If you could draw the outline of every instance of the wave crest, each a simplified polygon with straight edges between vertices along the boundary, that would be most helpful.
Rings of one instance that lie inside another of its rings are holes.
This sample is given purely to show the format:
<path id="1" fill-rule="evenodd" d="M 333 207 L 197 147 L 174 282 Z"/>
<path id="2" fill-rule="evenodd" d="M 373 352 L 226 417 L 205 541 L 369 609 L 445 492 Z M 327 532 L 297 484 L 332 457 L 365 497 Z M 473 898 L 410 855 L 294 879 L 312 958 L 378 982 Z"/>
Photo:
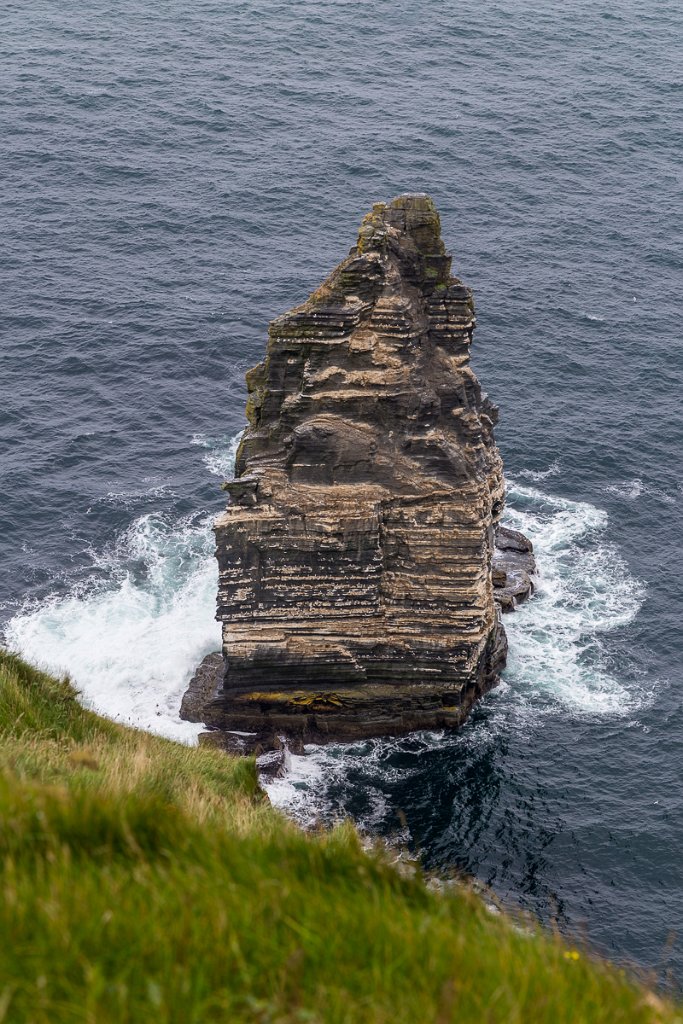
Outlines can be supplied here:
<path id="1" fill-rule="evenodd" d="M 154 511 L 135 519 L 110 550 L 88 551 L 94 568 L 90 579 L 73 583 L 66 594 L 56 594 L 39 603 L 27 603 L 5 624 L 5 642 L 29 661 L 57 673 L 68 673 L 82 694 L 83 703 L 111 718 L 192 744 L 203 727 L 179 720 L 180 699 L 190 677 L 203 655 L 220 647 L 220 630 L 214 619 L 217 581 L 210 513 L 199 513 L 179 520 Z M 195 437 L 192 442 L 208 449 L 204 461 L 210 471 L 222 476 L 231 476 L 240 435 L 214 441 Z"/>

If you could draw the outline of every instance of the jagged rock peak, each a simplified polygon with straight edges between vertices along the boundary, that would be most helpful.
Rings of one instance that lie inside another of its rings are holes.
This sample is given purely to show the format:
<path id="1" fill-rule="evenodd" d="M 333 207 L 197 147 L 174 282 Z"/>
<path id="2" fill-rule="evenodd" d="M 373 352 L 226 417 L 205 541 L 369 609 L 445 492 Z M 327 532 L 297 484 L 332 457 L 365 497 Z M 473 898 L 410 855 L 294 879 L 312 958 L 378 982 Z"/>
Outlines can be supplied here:
<path id="1" fill-rule="evenodd" d="M 446 293 L 451 282 L 450 275 L 451 257 L 446 251 L 441 235 L 439 215 L 432 200 L 426 194 L 402 195 L 388 203 L 377 203 L 361 222 L 356 245 L 351 249 L 349 257 L 341 263 L 305 303 L 271 323 L 271 333 L 291 333 L 295 336 L 316 323 L 315 318 L 323 308 L 340 307 L 353 317 L 353 311 L 360 312 L 363 302 L 374 302 L 384 287 L 397 284 L 396 275 L 420 289 L 425 294 Z M 391 265 L 395 275 L 388 273 Z"/>
<path id="2" fill-rule="evenodd" d="M 440 217 L 431 198 L 424 194 L 405 194 L 387 203 L 377 203 L 363 219 L 359 232 L 356 247 L 351 250 L 351 255 L 362 255 L 372 252 L 387 253 L 391 251 L 414 262 L 414 275 L 424 289 L 432 290 L 439 285 L 447 286 L 450 274 L 451 258 L 446 251 L 441 235 Z"/>
<path id="3" fill-rule="evenodd" d="M 442 241 L 439 215 L 429 196 L 413 193 L 374 206 L 361 225 L 356 246 L 306 302 L 271 322 L 265 360 L 248 373 L 247 426 L 238 451 L 235 479 L 225 484 L 231 503 L 215 525 L 219 571 L 218 614 L 223 626 L 224 682 L 204 707 L 203 720 L 215 728 L 253 730 L 262 737 L 282 732 L 315 739 L 377 735 L 460 724 L 474 700 L 494 683 L 505 656 L 505 635 L 495 606 L 492 573 L 494 533 L 504 502 L 502 463 L 492 434 L 498 411 L 482 392 L 468 361 L 475 321 L 472 292 L 450 273 L 451 259 Z M 522 591 L 519 579 L 506 598 L 510 607 Z"/>

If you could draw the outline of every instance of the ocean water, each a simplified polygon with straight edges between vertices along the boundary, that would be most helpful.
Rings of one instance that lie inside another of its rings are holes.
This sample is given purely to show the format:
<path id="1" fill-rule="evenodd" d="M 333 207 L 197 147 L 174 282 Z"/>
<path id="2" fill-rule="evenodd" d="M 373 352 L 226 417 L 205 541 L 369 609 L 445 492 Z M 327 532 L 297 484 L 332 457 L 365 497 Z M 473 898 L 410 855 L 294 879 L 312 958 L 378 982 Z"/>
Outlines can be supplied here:
<path id="1" fill-rule="evenodd" d="M 5 3 L 0 51 L 2 135 L 0 354 L 0 619 L 6 642 L 39 664 L 71 672 L 87 703 L 110 715 L 193 743 L 197 730 L 176 717 L 182 689 L 201 656 L 218 645 L 210 520 L 224 505 L 219 483 L 229 475 L 244 408 L 244 371 L 262 356 L 268 320 L 303 299 L 345 254 L 371 202 L 411 189 L 434 195 L 457 272 L 475 289 L 479 323 L 472 356 L 475 370 L 502 412 L 497 434 L 509 482 L 508 520 L 534 538 L 541 573 L 537 598 L 507 619 L 512 654 L 503 681 L 456 735 L 431 734 L 308 751 L 269 792 L 302 822 L 352 815 L 367 832 L 409 844 L 432 870 L 469 872 L 504 898 L 583 936 L 610 956 L 683 979 L 682 791 L 683 375 L 680 323 L 683 8 L 676 2 L 508 0 L 487 4 L 407 0 L 166 3 Z"/>

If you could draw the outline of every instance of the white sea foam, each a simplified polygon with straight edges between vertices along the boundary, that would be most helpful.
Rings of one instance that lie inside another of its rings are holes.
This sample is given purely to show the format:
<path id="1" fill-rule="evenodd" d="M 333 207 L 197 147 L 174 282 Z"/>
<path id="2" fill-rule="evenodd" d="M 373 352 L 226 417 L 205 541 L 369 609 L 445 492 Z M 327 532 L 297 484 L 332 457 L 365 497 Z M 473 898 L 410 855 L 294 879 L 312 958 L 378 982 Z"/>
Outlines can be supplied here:
<path id="1" fill-rule="evenodd" d="M 324 812 L 324 803 L 320 799 L 321 782 L 331 782 L 331 772 L 335 767 L 334 761 L 330 761 L 328 749 L 314 746 L 308 746 L 304 755 L 289 754 L 286 773 L 283 777 L 261 781 L 273 806 L 283 809 L 305 827 L 313 827 Z M 317 791 L 319 800 L 313 796 Z"/>
<path id="2" fill-rule="evenodd" d="M 225 436 L 217 438 L 211 438 L 201 434 L 194 434 L 191 440 L 193 444 L 208 449 L 203 458 L 204 463 L 211 473 L 224 479 L 230 478 L 233 474 L 236 455 L 242 434 L 241 432 L 233 436 Z"/>
<path id="3" fill-rule="evenodd" d="M 616 673 L 603 655 L 603 636 L 635 619 L 645 597 L 644 587 L 632 574 L 609 535 L 607 513 L 590 504 L 554 497 L 511 482 L 506 517 L 509 524 L 523 531 L 533 541 L 539 572 L 535 597 L 504 619 L 510 643 L 510 654 L 505 676 L 514 691 L 533 705 L 560 704 L 573 713 L 628 715 L 648 697 L 634 672 Z"/>
<path id="4" fill-rule="evenodd" d="M 526 479 L 536 482 L 558 475 L 560 471 L 560 464 L 558 460 L 556 460 L 545 470 L 538 471 L 530 470 L 523 470 L 519 472 L 519 475 Z"/>
<path id="5" fill-rule="evenodd" d="M 412 752 L 415 772 L 421 769 L 417 754 L 450 740 L 450 736 L 440 732 L 422 732 L 404 738 L 390 739 L 372 739 L 350 744 L 334 744 L 326 746 L 307 745 L 303 755 L 288 754 L 287 771 L 283 777 L 265 781 L 264 785 L 274 806 L 281 808 L 305 827 L 312 827 L 329 816 L 328 790 L 337 787 L 344 792 L 348 788 L 349 775 L 355 774 L 355 789 L 359 792 L 353 816 L 364 832 L 376 832 L 391 810 L 384 795 L 376 785 L 377 781 L 389 782 L 404 778 L 411 772 L 405 767 L 400 771 L 390 765 L 391 754 L 398 749 Z M 406 825 L 396 818 L 394 831 L 405 843 L 411 839 Z"/>
<path id="6" fill-rule="evenodd" d="M 651 485 L 646 485 L 640 477 L 605 486 L 605 491 L 625 500 L 634 501 L 646 494 L 666 504 L 676 504 L 680 501 L 681 483 L 676 484 L 676 493 L 671 493 Z"/>
<path id="7" fill-rule="evenodd" d="M 193 743 L 202 727 L 179 720 L 178 712 L 182 693 L 195 667 L 205 654 L 220 647 L 220 630 L 214 619 L 217 576 L 209 514 L 175 521 L 159 513 L 149 513 L 136 519 L 111 550 L 90 553 L 95 571 L 91 580 L 74 586 L 66 595 L 56 595 L 37 605 L 27 605 L 11 618 L 5 629 L 5 641 L 28 660 L 51 671 L 68 673 L 83 695 L 84 703 L 109 717 L 170 737 Z M 239 435 L 208 451 L 205 460 L 221 464 L 220 475 L 231 475 Z"/>
<path id="8" fill-rule="evenodd" d="M 115 582 L 83 584 L 64 596 L 56 596 L 35 607 L 27 607 L 14 616 L 6 628 L 6 642 L 28 660 L 57 673 L 68 673 L 82 693 L 85 704 L 110 717 L 176 739 L 193 742 L 201 728 L 179 720 L 178 711 L 182 690 L 202 656 L 219 646 L 219 631 L 214 620 L 216 572 L 211 555 L 210 520 L 172 524 L 158 515 L 145 515 L 134 522 L 111 555 L 101 555 L 97 561 L 100 569 L 109 561 Z"/>
<path id="9" fill-rule="evenodd" d="M 95 500 L 87 512 L 90 513 L 96 505 L 107 505 L 126 509 L 139 508 L 142 501 L 151 504 L 159 498 L 167 499 L 174 496 L 174 492 L 168 483 L 153 484 L 147 488 L 129 490 L 125 491 L 111 491 Z M 143 483 L 150 483 L 150 478 L 146 478 Z"/>
<path id="10" fill-rule="evenodd" d="M 609 485 L 604 489 L 608 492 L 614 494 L 619 497 L 634 500 L 641 496 L 645 489 L 642 479 L 636 478 L 635 479 L 618 484 Z"/>

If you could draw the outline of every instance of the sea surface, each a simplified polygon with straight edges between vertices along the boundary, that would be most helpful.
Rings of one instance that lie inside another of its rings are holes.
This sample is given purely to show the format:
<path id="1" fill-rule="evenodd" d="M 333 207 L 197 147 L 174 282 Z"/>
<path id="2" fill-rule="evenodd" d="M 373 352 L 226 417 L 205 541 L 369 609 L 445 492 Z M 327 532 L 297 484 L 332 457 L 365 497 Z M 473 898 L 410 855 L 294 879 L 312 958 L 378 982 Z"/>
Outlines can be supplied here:
<path id="1" fill-rule="evenodd" d="M 502 414 L 497 434 L 509 481 L 508 521 L 530 533 L 540 568 L 538 597 L 507 619 L 512 654 L 501 686 L 482 702 L 463 731 L 310 750 L 271 791 L 271 798 L 304 822 L 350 815 L 368 832 L 406 843 L 436 872 L 468 872 L 505 899 L 581 936 L 612 957 L 683 979 L 683 354 L 681 346 L 681 151 L 683 139 L 683 7 L 678 0 L 507 0 L 489 3 L 401 0 L 122 2 L 4 2 L 0 46 L 0 454 L 0 618 L 6 642 L 35 662 L 71 673 L 88 704 L 113 717 L 192 742 L 198 729 L 178 720 L 180 695 L 199 658 L 219 645 L 210 523 L 225 501 L 218 485 L 231 472 L 236 438 L 244 424 L 244 371 L 262 357 L 268 320 L 303 299 L 347 252 L 369 205 L 405 191 L 428 191 L 437 202 L 456 271 L 474 289 L 479 313 L 472 364 Z"/>

